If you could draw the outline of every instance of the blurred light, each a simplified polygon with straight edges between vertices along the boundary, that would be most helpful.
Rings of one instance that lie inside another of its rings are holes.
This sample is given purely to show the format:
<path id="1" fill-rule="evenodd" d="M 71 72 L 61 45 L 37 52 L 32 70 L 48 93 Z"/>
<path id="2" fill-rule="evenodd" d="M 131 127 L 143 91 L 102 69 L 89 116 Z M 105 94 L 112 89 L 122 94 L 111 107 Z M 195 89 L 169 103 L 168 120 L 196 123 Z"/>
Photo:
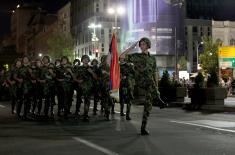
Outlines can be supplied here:
<path id="1" fill-rule="evenodd" d="M 112 8 L 109 8 L 108 11 L 109 14 L 114 14 L 115 12 L 116 11 Z"/>
<path id="2" fill-rule="evenodd" d="M 123 15 L 125 12 L 125 8 L 120 6 L 117 8 L 117 13 L 121 15 Z"/>
<path id="3" fill-rule="evenodd" d="M 203 43 L 205 42 L 200 42 L 201 45 L 205 44 Z"/>
<path id="4" fill-rule="evenodd" d="M 12 10 L 12 13 L 15 13 L 15 10 Z"/>
<path id="5" fill-rule="evenodd" d="M 97 49 L 94 49 L 94 52 L 97 53 L 99 52 L 99 49 L 95 48 Z"/>
<path id="6" fill-rule="evenodd" d="M 18 9 L 20 6 L 20 4 L 18 4 L 17 7 Z"/>
<path id="7" fill-rule="evenodd" d="M 7 72 L 9 70 L 9 66 L 10 65 L 6 64 L 4 66 Z"/>
<path id="8" fill-rule="evenodd" d="M 113 29 L 121 29 L 121 27 L 113 27 Z"/>
<path id="9" fill-rule="evenodd" d="M 101 28 L 103 26 L 100 24 L 94 25 L 96 24 L 92 23 L 87 27 L 90 28 Z"/>
<path id="10" fill-rule="evenodd" d="M 114 14 L 115 13 L 121 15 L 125 14 L 125 8 L 121 6 L 120 6 L 116 8 L 109 8 L 108 11 L 109 14 Z"/>
<path id="11" fill-rule="evenodd" d="M 42 57 L 42 53 L 39 53 L 38 56 L 41 57 Z"/>
<path id="12" fill-rule="evenodd" d="M 156 39 L 156 36 L 154 35 L 151 36 L 152 39 Z"/>

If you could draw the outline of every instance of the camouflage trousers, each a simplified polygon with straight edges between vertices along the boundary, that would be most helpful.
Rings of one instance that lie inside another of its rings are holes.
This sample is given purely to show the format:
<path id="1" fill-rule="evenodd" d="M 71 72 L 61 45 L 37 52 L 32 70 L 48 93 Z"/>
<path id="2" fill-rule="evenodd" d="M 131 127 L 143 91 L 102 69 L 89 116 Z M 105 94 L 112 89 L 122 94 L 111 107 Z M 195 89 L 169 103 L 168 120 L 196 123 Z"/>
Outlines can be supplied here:
<path id="1" fill-rule="evenodd" d="M 159 96 L 160 94 L 157 88 L 158 87 L 152 86 L 151 85 L 148 89 L 144 89 L 146 90 L 145 95 L 144 109 L 143 113 L 142 122 L 147 123 L 149 115 L 150 115 L 150 112 L 152 108 L 152 105 L 156 96 Z"/>
<path id="2" fill-rule="evenodd" d="M 130 114 L 131 104 L 131 100 L 133 99 L 131 94 L 131 90 L 127 88 L 121 88 L 120 91 L 120 112 L 123 113 L 124 105 L 126 102 L 126 114 L 128 115 Z"/>

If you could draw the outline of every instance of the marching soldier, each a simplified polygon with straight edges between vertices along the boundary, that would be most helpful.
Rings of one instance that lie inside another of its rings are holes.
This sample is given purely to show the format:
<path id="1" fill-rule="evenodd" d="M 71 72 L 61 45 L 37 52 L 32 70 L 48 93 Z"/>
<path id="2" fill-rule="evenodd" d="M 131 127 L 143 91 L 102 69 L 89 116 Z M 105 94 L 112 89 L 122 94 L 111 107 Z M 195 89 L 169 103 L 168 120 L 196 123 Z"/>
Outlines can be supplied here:
<path id="1" fill-rule="evenodd" d="M 27 115 L 29 111 L 29 109 L 31 102 L 30 103 L 31 99 L 31 93 L 30 95 L 32 88 L 31 73 L 32 71 L 30 67 L 30 61 L 28 57 L 26 56 L 24 56 L 22 60 L 22 66 L 20 70 L 21 79 L 19 79 L 19 83 L 20 81 L 22 85 L 23 95 L 23 101 L 22 99 L 19 103 L 18 115 L 20 113 L 22 105 L 24 104 L 24 112 L 23 117 L 24 119 L 28 119 Z"/>
<path id="2" fill-rule="evenodd" d="M 136 81 L 139 87 L 145 90 L 145 99 L 143 116 L 142 120 L 141 131 L 141 135 L 149 135 L 149 133 L 146 129 L 146 127 L 149 115 L 152 108 L 152 103 L 156 97 L 160 95 L 158 91 L 157 84 L 157 76 L 156 72 L 157 70 L 156 65 L 156 61 L 154 57 L 150 55 L 149 51 L 148 51 L 151 47 L 151 43 L 149 39 L 147 38 L 140 38 L 142 39 L 120 55 L 120 58 L 126 58 L 127 62 L 130 62 L 134 64 L 134 68 L 136 73 Z M 139 42 L 139 46 L 141 50 L 141 53 L 128 54 L 129 51 L 137 45 Z"/>
<path id="3" fill-rule="evenodd" d="M 101 82 L 102 80 L 101 87 L 101 105 L 104 109 L 105 113 L 105 117 L 107 121 L 110 120 L 109 115 L 110 115 L 110 111 L 113 104 L 113 101 L 109 93 L 109 88 L 110 72 L 110 68 L 108 64 L 107 63 L 107 56 L 105 55 L 101 57 L 101 62 L 100 66 L 101 74 Z"/>
<path id="4" fill-rule="evenodd" d="M 126 120 L 131 120 L 130 115 L 131 104 L 131 100 L 135 99 L 134 98 L 133 96 L 134 84 L 134 80 L 133 80 L 135 76 L 134 68 L 132 63 L 129 63 L 125 62 L 123 58 L 120 58 L 120 71 L 121 75 L 120 90 L 120 114 L 121 116 L 125 116 L 124 112 L 123 111 L 125 102 L 126 104 Z"/>
<path id="5" fill-rule="evenodd" d="M 82 95 L 84 99 L 84 108 L 83 121 L 89 121 L 88 113 L 89 111 L 90 101 L 92 93 L 93 85 L 93 79 L 96 79 L 97 77 L 98 76 L 94 73 L 89 65 L 90 59 L 88 55 L 83 55 L 81 59 L 81 60 L 83 64 L 80 68 L 79 70 L 78 77 L 78 81 L 81 86 L 82 91 Z"/>
<path id="6" fill-rule="evenodd" d="M 14 75 L 16 71 L 17 73 L 17 68 L 18 70 L 21 66 L 21 61 L 20 59 L 16 59 L 16 61 L 14 62 L 12 70 L 11 71 L 10 70 L 7 78 L 7 82 L 9 85 L 9 87 L 11 95 L 12 110 L 11 111 L 13 115 L 15 113 L 15 109 L 17 102 L 17 84 L 15 80 L 14 79 Z"/>
<path id="7" fill-rule="evenodd" d="M 94 102 L 93 115 L 94 115 L 98 114 L 95 112 L 99 111 L 97 109 L 97 105 L 99 101 L 99 97 L 100 93 L 99 95 L 100 85 L 100 81 L 101 71 L 99 67 L 98 66 L 98 61 L 97 59 L 93 59 L 91 62 L 91 67 L 93 71 L 97 76 L 97 78 L 95 79 L 93 79 L 93 88 Z"/>

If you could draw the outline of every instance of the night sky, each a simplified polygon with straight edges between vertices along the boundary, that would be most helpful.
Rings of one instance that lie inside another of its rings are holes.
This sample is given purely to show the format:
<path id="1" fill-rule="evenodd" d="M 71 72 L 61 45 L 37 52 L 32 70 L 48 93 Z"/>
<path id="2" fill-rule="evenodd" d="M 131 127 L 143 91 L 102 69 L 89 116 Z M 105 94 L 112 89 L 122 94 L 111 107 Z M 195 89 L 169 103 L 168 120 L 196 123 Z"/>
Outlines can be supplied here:
<path id="1" fill-rule="evenodd" d="M 70 0 L 0 0 L 0 22 L 1 20 L 0 29 L 0 38 L 4 36 L 5 35 L 9 34 L 10 30 L 10 17 L 11 11 L 15 9 L 17 5 L 18 4 L 32 2 L 40 3 L 40 6 L 44 9 L 51 13 L 55 12 Z"/>

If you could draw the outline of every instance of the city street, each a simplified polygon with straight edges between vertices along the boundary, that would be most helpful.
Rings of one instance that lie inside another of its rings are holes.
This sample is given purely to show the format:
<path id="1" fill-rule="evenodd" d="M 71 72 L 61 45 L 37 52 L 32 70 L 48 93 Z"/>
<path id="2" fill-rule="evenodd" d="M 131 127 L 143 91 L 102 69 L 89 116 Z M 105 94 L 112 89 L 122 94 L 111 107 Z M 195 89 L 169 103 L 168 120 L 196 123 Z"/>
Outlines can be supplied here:
<path id="1" fill-rule="evenodd" d="M 161 110 L 156 107 L 153 107 L 151 116 L 149 120 L 148 128 L 150 131 L 150 136 L 140 136 L 139 131 L 141 124 L 141 119 L 143 107 L 134 105 L 132 108 L 132 121 L 125 121 L 125 117 L 121 118 L 118 112 L 119 106 L 116 106 L 116 112 L 111 121 L 107 122 L 101 115 L 91 116 L 91 122 L 82 122 L 82 120 L 71 118 L 68 120 L 60 119 L 56 117 L 54 121 L 26 121 L 20 120 L 15 116 L 10 113 L 10 107 L 8 102 L 0 102 L 0 155 L 49 155 L 53 154 L 60 155 L 86 154 L 115 155 L 119 154 L 128 155 L 200 155 L 235 155 L 234 145 L 235 141 L 235 113 L 231 112 L 215 113 L 188 112 L 178 108 L 169 108 Z M 228 101 L 232 102 L 231 97 Z"/>

